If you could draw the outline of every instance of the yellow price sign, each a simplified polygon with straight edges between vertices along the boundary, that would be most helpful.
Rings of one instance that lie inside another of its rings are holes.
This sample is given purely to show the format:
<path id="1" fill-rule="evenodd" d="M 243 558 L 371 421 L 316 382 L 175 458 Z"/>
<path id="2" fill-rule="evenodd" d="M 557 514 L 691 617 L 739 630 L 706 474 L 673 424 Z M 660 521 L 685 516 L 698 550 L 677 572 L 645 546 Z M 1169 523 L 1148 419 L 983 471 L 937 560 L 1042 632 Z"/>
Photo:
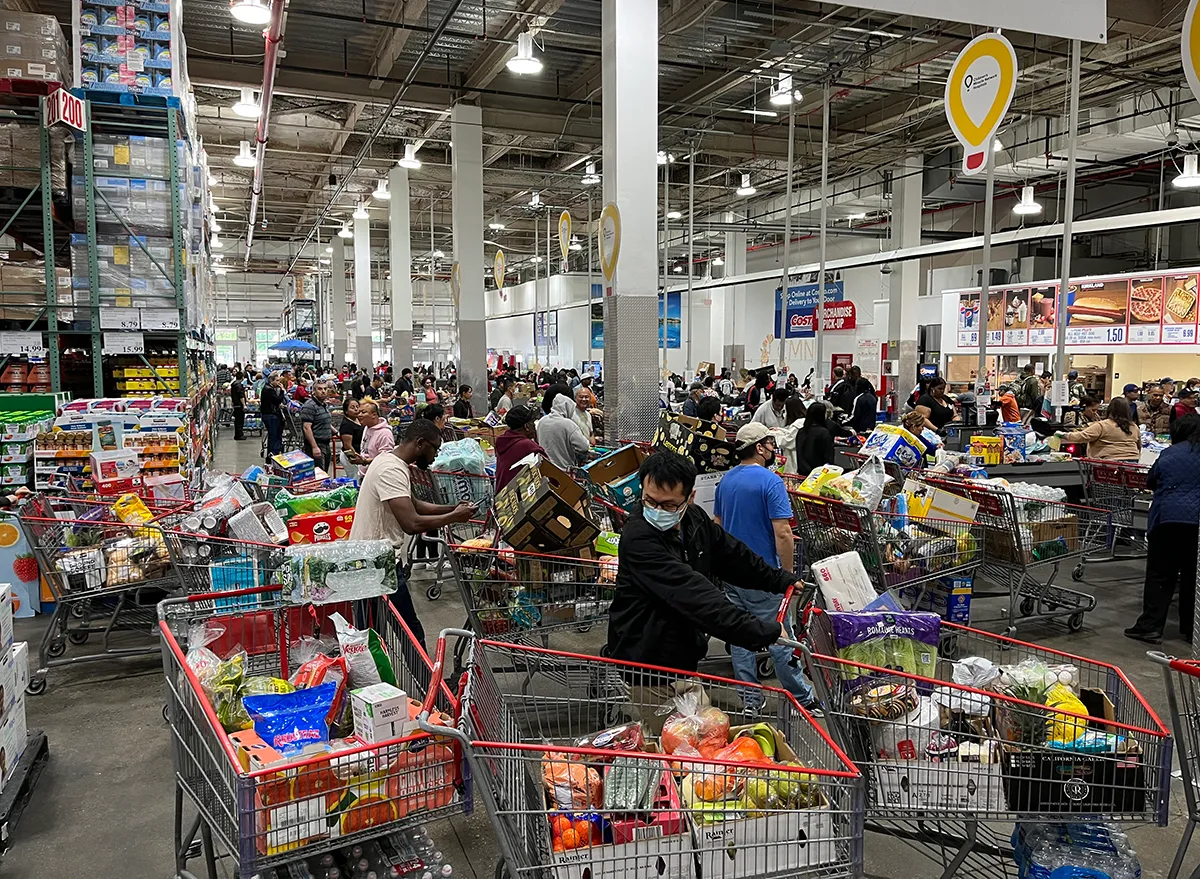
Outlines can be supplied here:
<path id="1" fill-rule="evenodd" d="M 558 224 L 558 234 L 561 254 L 564 261 L 568 258 L 572 224 L 572 219 L 569 211 L 563 210 L 560 216 Z"/>
<path id="2" fill-rule="evenodd" d="M 598 226 L 598 242 L 602 272 L 607 282 L 612 283 L 619 258 L 621 242 L 621 225 L 620 212 L 616 205 L 610 202 L 606 204 L 601 213 Z"/>
<path id="3" fill-rule="evenodd" d="M 1191 0 L 1188 7 L 1183 23 L 1181 46 L 1184 73 L 1194 98 L 1200 100 L 1200 76 L 1197 71 L 1200 66 L 1200 28 L 1197 19 L 1200 14 L 1200 0 Z"/>
<path id="4" fill-rule="evenodd" d="M 1000 33 L 986 33 L 972 40 L 956 58 L 946 82 L 944 103 L 947 119 L 953 132 L 964 148 L 963 170 L 966 175 L 974 175 L 985 169 L 991 153 L 991 141 L 1010 107 L 1016 88 L 1018 73 L 1016 53 L 1011 43 Z"/>

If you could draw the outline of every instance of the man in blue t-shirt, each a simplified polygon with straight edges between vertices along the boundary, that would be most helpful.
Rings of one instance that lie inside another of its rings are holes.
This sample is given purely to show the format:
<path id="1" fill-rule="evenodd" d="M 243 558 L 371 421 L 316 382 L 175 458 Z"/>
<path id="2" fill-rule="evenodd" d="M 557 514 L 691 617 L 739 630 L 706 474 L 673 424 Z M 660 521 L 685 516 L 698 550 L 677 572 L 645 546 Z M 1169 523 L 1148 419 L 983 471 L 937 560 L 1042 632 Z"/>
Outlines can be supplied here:
<path id="1" fill-rule="evenodd" d="M 794 539 L 790 525 L 792 509 L 783 480 L 769 469 L 776 455 L 776 440 L 768 428 L 760 422 L 750 422 L 739 429 L 736 438 L 736 451 L 740 464 L 725 474 L 717 487 L 715 505 L 715 522 L 758 554 L 769 566 L 791 568 L 794 564 Z M 769 648 L 781 684 L 807 708 L 815 708 L 812 690 L 794 661 L 791 647 L 776 645 Z M 770 593 L 725 584 L 731 603 L 763 619 L 775 619 L 779 607 L 779 597 Z M 731 651 L 736 678 L 748 682 L 757 682 L 756 656 L 746 649 L 734 646 Z M 742 695 L 748 710 L 761 708 L 759 691 L 746 690 Z"/>

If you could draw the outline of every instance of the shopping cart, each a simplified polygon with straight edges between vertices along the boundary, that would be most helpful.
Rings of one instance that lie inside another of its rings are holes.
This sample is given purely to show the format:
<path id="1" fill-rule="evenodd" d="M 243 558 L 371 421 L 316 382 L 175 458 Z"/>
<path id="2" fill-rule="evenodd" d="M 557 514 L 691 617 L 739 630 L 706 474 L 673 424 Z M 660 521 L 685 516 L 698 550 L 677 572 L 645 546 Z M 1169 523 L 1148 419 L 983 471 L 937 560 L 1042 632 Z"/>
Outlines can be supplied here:
<path id="1" fill-rule="evenodd" d="M 478 536 L 483 522 L 491 522 L 491 511 L 495 493 L 495 480 L 493 475 L 487 474 L 482 475 L 444 471 L 424 470 L 415 467 L 411 472 L 411 489 L 414 498 L 431 504 L 454 505 L 463 502 L 478 504 L 478 522 L 462 526 L 453 526 L 449 535 L 418 534 L 408 545 L 408 565 L 423 564 L 432 569 L 434 582 L 426 588 L 426 596 L 432 601 L 438 600 L 443 590 L 446 576 L 452 572 L 444 550 L 447 543 L 458 543 Z"/>
<path id="2" fill-rule="evenodd" d="M 891 496 L 899 492 L 902 488 L 906 478 L 915 472 L 919 472 L 922 468 L 905 468 L 899 462 L 888 459 L 881 459 L 886 474 L 891 480 L 885 488 L 885 496 Z M 843 453 L 847 460 L 857 468 L 863 466 L 870 457 L 877 457 L 858 452 L 844 451 Z"/>
<path id="3" fill-rule="evenodd" d="M 19 510 L 19 522 L 37 561 L 39 571 L 56 604 L 40 643 L 36 668 L 31 673 L 28 692 L 36 696 L 46 691 L 46 676 L 51 667 L 124 658 L 155 653 L 160 649 L 154 636 L 154 607 L 163 597 L 184 588 L 164 537 L 165 529 L 178 526 L 189 508 L 185 505 L 147 503 L 154 518 L 150 523 L 126 525 L 115 513 L 112 502 L 76 496 L 40 497 L 32 499 Z M 68 645 L 83 646 L 95 635 L 101 637 L 102 649 L 68 655 Z"/>
<path id="4" fill-rule="evenodd" d="M 468 632 L 448 630 L 439 639 L 434 666 L 435 680 L 444 666 L 447 634 L 467 638 L 468 667 L 456 735 L 499 843 L 501 859 L 495 874 L 513 879 L 589 877 L 749 877 L 858 875 L 862 868 L 862 799 L 859 773 L 829 737 L 786 692 L 711 676 L 661 669 L 495 641 L 474 640 Z M 727 757 L 689 757 L 686 763 L 664 759 L 660 734 L 673 695 L 687 694 L 726 712 L 730 726 L 723 736 L 755 732 L 774 754 L 740 764 Z M 645 734 L 645 750 L 628 751 L 606 748 L 605 738 Z M 758 690 L 766 705 L 760 712 L 745 713 L 741 696 L 749 689 Z M 638 720 L 642 726 L 607 734 L 601 731 Z"/>
<path id="5" fill-rule="evenodd" d="M 1007 635 L 1014 634 L 1021 619 L 1065 619 L 1069 632 L 1082 629 L 1085 615 L 1096 607 L 1096 597 L 1054 583 L 1061 564 L 1106 550 L 1112 546 L 1112 513 L 1092 507 L 1015 496 L 999 485 L 927 475 L 921 478 L 926 484 L 977 502 L 976 522 L 984 528 L 984 557 L 980 573 L 1000 590 L 993 592 L 975 591 L 974 598 L 1008 597 L 1008 607 L 999 619 L 1007 621 Z M 1051 571 L 1044 580 L 1035 575 L 1039 568 Z"/>
<path id="6" fill-rule="evenodd" d="M 163 601 L 158 608 L 176 784 L 176 867 L 183 871 L 198 831 L 206 843 L 211 837 L 235 860 L 239 876 L 253 876 L 271 867 L 463 812 L 470 801 L 470 784 L 460 771 L 460 760 L 446 736 L 418 731 L 384 743 L 365 745 L 347 741 L 345 749 L 273 763 L 268 769 L 250 769 L 224 729 L 208 693 L 187 662 L 189 631 L 198 625 L 220 626 L 220 638 L 208 648 L 221 657 L 239 646 L 246 651 L 245 674 L 289 678 L 299 663 L 292 657 L 301 638 L 333 636 L 330 615 L 336 610 L 349 620 L 352 611 L 347 605 L 288 606 L 275 587 L 259 587 L 212 595 L 196 595 Z M 374 617 L 370 622 L 390 656 L 398 687 L 418 700 L 424 698 L 430 677 L 429 661 L 389 601 L 372 602 Z M 448 688 L 439 684 L 425 703 L 426 710 L 437 710 L 448 724 L 458 708 Z M 200 814 L 185 834 L 182 813 L 185 795 Z M 215 876 L 213 849 L 204 851 L 210 876 Z"/>
<path id="7" fill-rule="evenodd" d="M 832 736 L 865 775 L 867 829 L 896 836 L 926 851 L 944 866 L 944 878 L 957 874 L 996 877 L 1014 869 L 1008 840 L 1014 821 L 1068 822 L 1101 820 L 1166 825 L 1173 741 L 1157 715 L 1118 667 L 943 621 L 932 659 L 893 660 L 882 655 L 877 665 L 839 657 L 831 617 L 818 610 L 809 615 L 808 635 L 811 646 L 803 651 Z M 912 671 L 921 665 L 932 669 L 925 676 Z"/>
<path id="8" fill-rule="evenodd" d="M 865 507 L 790 491 L 789 496 L 792 502 L 801 544 L 809 565 L 837 554 L 853 551 L 860 556 L 877 593 L 903 589 L 905 596 L 920 604 L 926 585 L 945 578 L 971 578 L 983 562 L 984 535 L 982 526 L 970 521 L 928 518 L 870 510 Z"/>
<path id="9" fill-rule="evenodd" d="M 253 432 L 260 437 L 264 435 L 264 427 L 261 416 L 259 405 L 258 401 L 247 401 L 245 405 L 244 427 L 244 431 L 249 432 Z"/>
<path id="10" fill-rule="evenodd" d="M 1200 662 L 1194 659 L 1180 659 L 1169 657 L 1158 651 L 1147 651 L 1148 658 L 1162 666 L 1171 717 L 1172 728 L 1174 732 L 1187 809 L 1187 822 L 1167 879 L 1177 879 L 1200 816 L 1200 794 L 1197 787 L 1200 782 Z M 1191 873 L 1192 879 L 1200 878 L 1200 867 Z"/>
<path id="11" fill-rule="evenodd" d="M 1138 559 L 1146 556 L 1145 535 L 1133 529 L 1134 503 L 1139 500 L 1149 500 L 1153 493 L 1147 487 L 1149 466 L 1086 458 L 1080 458 L 1078 462 L 1086 503 L 1095 508 L 1107 510 L 1112 514 L 1114 533 L 1112 550 L 1104 556 L 1081 559 L 1072 572 L 1072 578 L 1077 582 L 1083 578 L 1086 564 L 1092 562 Z M 1122 538 L 1131 543 L 1132 551 L 1117 553 L 1116 542 Z"/>

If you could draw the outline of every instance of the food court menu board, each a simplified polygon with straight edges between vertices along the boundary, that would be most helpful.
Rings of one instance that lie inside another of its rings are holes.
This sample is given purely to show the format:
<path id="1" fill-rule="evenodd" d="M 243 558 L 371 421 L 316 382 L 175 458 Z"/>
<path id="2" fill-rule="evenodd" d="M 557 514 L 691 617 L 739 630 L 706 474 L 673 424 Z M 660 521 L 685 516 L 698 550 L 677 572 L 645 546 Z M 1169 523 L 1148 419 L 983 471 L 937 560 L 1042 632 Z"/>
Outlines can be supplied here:
<path id="1" fill-rule="evenodd" d="M 1082 279 L 1070 285 L 1066 299 L 1066 344 L 1074 346 L 1128 344 L 1195 344 L 1197 340 L 1197 272 L 1184 272 L 1172 274 L 1152 274 L 1114 278 Z M 980 307 L 981 291 L 959 292 L 958 323 L 958 347 L 978 347 L 980 332 L 986 332 L 988 348 L 1043 346 L 1056 345 L 1055 318 L 1058 284 L 1008 286 L 989 291 L 985 308 Z"/>

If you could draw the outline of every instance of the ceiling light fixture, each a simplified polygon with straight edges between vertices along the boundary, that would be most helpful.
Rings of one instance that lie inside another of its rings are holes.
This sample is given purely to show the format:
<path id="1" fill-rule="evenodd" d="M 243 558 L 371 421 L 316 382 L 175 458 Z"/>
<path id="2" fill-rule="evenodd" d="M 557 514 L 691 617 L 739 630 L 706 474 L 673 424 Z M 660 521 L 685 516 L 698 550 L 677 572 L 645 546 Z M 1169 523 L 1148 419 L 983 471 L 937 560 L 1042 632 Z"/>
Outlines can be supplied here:
<path id="1" fill-rule="evenodd" d="M 432 256 L 435 259 L 443 259 L 445 255 L 443 251 L 439 249 L 433 251 Z"/>
<path id="2" fill-rule="evenodd" d="M 214 268 L 214 273 L 217 275 L 222 276 L 227 274 L 228 270 L 225 266 L 220 265 L 216 265 Z"/>
<path id="3" fill-rule="evenodd" d="M 581 251 L 583 248 L 582 244 L 579 241 L 577 236 L 572 235 L 570 241 L 569 250 L 574 251 Z"/>
<path id="4" fill-rule="evenodd" d="M 768 102 L 775 106 L 787 106 L 802 99 L 799 91 L 793 89 L 793 79 L 791 74 L 784 73 L 778 75 L 776 81 L 772 86 Z"/>
<path id="5" fill-rule="evenodd" d="M 209 187 L 217 186 L 218 182 L 217 178 L 209 170 L 207 181 Z"/>
<path id="6" fill-rule="evenodd" d="M 854 212 L 846 216 L 847 221 L 852 221 L 865 219 L 867 216 L 867 212 Z"/>
<path id="7" fill-rule="evenodd" d="M 367 204 L 365 201 L 359 203 L 352 215 L 353 218 L 357 220 L 362 219 L 369 219 L 369 213 L 367 208 Z"/>
<path id="8" fill-rule="evenodd" d="M 668 210 L 665 217 L 669 220 L 677 220 L 682 218 L 682 213 L 677 210 Z"/>
<path id="9" fill-rule="evenodd" d="M 725 262 L 721 256 L 717 256 L 712 260 L 712 265 L 718 267 L 724 266 Z"/>
<path id="10" fill-rule="evenodd" d="M 509 70 L 519 75 L 529 75 L 539 73 L 543 68 L 542 61 L 534 55 L 533 35 L 527 31 L 518 35 L 517 50 L 516 54 L 507 61 L 506 65 Z"/>
<path id="11" fill-rule="evenodd" d="M 1200 158 L 1195 154 L 1185 154 L 1183 172 L 1174 178 L 1172 182 L 1173 187 L 1179 189 L 1195 189 L 1200 188 Z"/>
<path id="12" fill-rule="evenodd" d="M 537 263 L 541 263 L 544 259 L 540 256 L 533 256 L 532 258 L 532 262 L 536 264 Z"/>
<path id="13" fill-rule="evenodd" d="M 247 87 L 241 87 L 239 99 L 232 106 L 232 110 L 235 115 L 244 118 L 257 118 L 261 113 L 261 106 L 255 98 L 254 89 Z"/>
<path id="14" fill-rule="evenodd" d="M 254 167 L 255 163 L 255 158 L 251 151 L 250 143 L 247 139 L 240 142 L 238 155 L 234 156 L 233 162 L 236 166 L 246 168 Z"/>
<path id="15" fill-rule="evenodd" d="M 996 153 L 1002 152 L 1004 150 L 1004 146 L 1000 139 L 997 136 L 993 141 L 993 152 Z"/>
<path id="16" fill-rule="evenodd" d="M 658 165 L 664 165 L 670 163 L 674 163 L 676 160 L 676 156 L 665 151 L 659 150 L 656 155 L 656 161 Z"/>
<path id="17" fill-rule="evenodd" d="M 333 251 L 333 247 L 331 246 L 326 246 L 325 251 L 326 253 L 331 254 Z"/>
<path id="18" fill-rule="evenodd" d="M 673 273 L 682 273 L 683 271 L 683 266 L 681 265 L 677 265 L 672 269 Z"/>
<path id="19" fill-rule="evenodd" d="M 210 223 L 210 230 L 214 233 L 218 233 L 224 230 L 220 225 L 217 219 L 214 217 Z"/>
<path id="20" fill-rule="evenodd" d="M 595 163 L 588 163 L 585 167 L 585 174 L 581 179 L 582 185 L 595 185 L 601 183 L 601 178 L 597 175 Z"/>
<path id="21" fill-rule="evenodd" d="M 741 109 L 739 112 L 757 117 L 772 118 L 777 118 L 779 114 L 775 111 L 767 110 L 756 109 Z"/>
<path id="22" fill-rule="evenodd" d="M 372 196 L 377 200 L 390 200 L 391 196 L 386 178 L 380 178 L 377 186 Z"/>
<path id="23" fill-rule="evenodd" d="M 529 203 L 528 203 L 530 207 L 540 207 L 541 205 L 540 192 L 534 191 L 531 196 Z"/>
<path id="24" fill-rule="evenodd" d="M 1034 193 L 1034 187 L 1028 185 L 1023 187 L 1020 200 L 1013 208 L 1013 213 L 1021 216 L 1036 215 L 1042 212 L 1042 205 L 1035 200 Z"/>
<path id="25" fill-rule="evenodd" d="M 223 248 L 224 244 L 221 240 L 217 234 L 213 234 L 210 239 L 210 247 L 215 250 L 219 250 Z"/>
<path id="26" fill-rule="evenodd" d="M 489 223 L 489 229 L 493 231 L 502 231 L 507 227 L 499 218 L 497 214 L 493 219 L 493 221 Z"/>
<path id="27" fill-rule="evenodd" d="M 741 185 L 736 191 L 736 195 L 744 197 L 751 196 L 755 194 L 757 190 L 751 183 L 750 173 L 741 173 Z"/>
<path id="28" fill-rule="evenodd" d="M 323 257 L 318 260 L 319 265 L 330 265 L 330 259 Z"/>
<path id="29" fill-rule="evenodd" d="M 350 227 L 349 221 L 345 221 L 337 234 L 340 238 L 349 239 L 353 237 L 353 233 Z"/>
<path id="30" fill-rule="evenodd" d="M 230 14 L 237 20 L 245 24 L 266 26 L 271 20 L 271 9 L 261 0 L 230 0 Z"/>
<path id="31" fill-rule="evenodd" d="M 410 143 L 405 145 L 404 157 L 398 161 L 399 166 L 411 170 L 415 170 L 421 168 L 421 163 L 416 157 L 417 148 L 415 144 Z"/>

